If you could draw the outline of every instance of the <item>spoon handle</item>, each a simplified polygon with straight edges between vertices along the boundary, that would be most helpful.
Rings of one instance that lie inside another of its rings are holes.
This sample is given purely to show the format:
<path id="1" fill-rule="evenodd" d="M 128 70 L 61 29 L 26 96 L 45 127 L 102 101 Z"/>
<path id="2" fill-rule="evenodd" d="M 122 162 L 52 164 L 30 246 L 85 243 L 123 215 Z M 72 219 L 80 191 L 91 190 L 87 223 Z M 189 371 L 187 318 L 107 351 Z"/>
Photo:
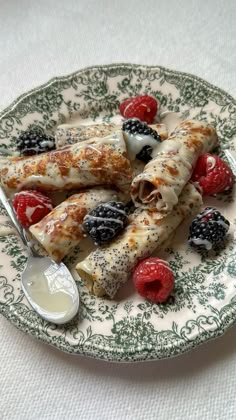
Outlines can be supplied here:
<path id="1" fill-rule="evenodd" d="M 30 251 L 32 255 L 37 256 L 37 254 L 33 248 L 32 245 L 27 237 L 26 232 L 18 221 L 12 206 L 2 187 L 0 186 L 0 199 L 7 213 L 10 218 L 20 237 L 23 243 Z"/>

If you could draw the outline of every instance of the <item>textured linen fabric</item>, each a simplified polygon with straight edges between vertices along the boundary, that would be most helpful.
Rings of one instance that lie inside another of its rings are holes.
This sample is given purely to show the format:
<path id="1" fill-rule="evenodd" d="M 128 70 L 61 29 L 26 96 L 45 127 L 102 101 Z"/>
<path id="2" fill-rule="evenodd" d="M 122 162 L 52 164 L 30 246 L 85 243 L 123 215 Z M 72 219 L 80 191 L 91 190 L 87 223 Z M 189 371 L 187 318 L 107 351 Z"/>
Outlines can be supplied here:
<path id="1" fill-rule="evenodd" d="M 0 0 L 0 111 L 10 104 L 17 96 L 57 75 L 67 74 L 90 65 L 124 62 L 159 65 L 195 74 L 224 89 L 236 97 L 236 0 L 179 0 L 128 0 L 37 0 Z M 189 353 L 170 360 L 135 364 L 108 363 L 86 358 L 64 354 L 18 331 L 4 318 L 0 317 L 0 420 L 109 419 L 176 419 L 210 419 L 236 419 L 236 328 L 232 329 L 221 338 L 206 344 Z"/>

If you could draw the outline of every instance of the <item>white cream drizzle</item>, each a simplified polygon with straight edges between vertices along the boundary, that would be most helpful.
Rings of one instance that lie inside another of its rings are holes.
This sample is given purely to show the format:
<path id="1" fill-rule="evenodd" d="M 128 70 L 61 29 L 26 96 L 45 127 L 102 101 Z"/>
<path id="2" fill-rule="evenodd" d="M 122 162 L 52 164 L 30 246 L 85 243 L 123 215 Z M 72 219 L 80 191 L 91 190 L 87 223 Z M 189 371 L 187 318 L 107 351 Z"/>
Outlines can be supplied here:
<path id="1" fill-rule="evenodd" d="M 26 211 L 25 212 L 27 217 L 30 222 L 32 222 L 32 217 L 34 213 L 37 209 L 40 209 L 45 208 L 41 205 L 38 205 L 33 207 L 29 206 L 26 207 Z"/>
<path id="2" fill-rule="evenodd" d="M 45 198 L 46 197 L 42 197 L 39 195 L 37 195 L 37 201 L 39 201 L 45 207 L 52 209 L 52 207 L 51 203 L 46 201 Z M 33 198 L 35 198 L 35 193 L 27 190 L 28 191 L 22 191 L 15 193 L 15 196 L 20 195 L 22 196 L 23 195 L 29 196 Z M 28 206 L 31 208 L 37 209 L 36 208 L 39 206 L 34 207 Z M 43 206 L 39 207 L 42 208 L 42 207 Z"/>
<path id="3" fill-rule="evenodd" d="M 32 150 L 36 152 L 36 154 L 38 153 L 42 153 L 42 147 L 45 148 L 47 147 L 52 150 L 55 149 L 55 144 L 53 140 L 47 139 L 45 139 L 40 142 L 40 145 L 36 144 L 34 146 L 30 146 L 30 150 Z M 27 146 L 26 148 L 22 150 L 22 153 L 26 152 L 24 151 L 28 151 L 28 150 Z M 24 143 L 26 143 L 26 147 L 29 142 L 28 140 Z"/>
<path id="4" fill-rule="evenodd" d="M 208 158 L 207 156 L 207 160 L 208 170 L 212 170 L 215 166 L 216 162 L 216 160 L 213 156 L 209 156 Z"/>
<path id="5" fill-rule="evenodd" d="M 204 245 L 208 251 L 209 250 L 212 249 L 212 243 L 206 239 L 197 238 L 193 238 L 192 240 L 191 238 L 191 242 L 198 246 L 200 245 Z"/>
<path id="6" fill-rule="evenodd" d="M 127 104 L 127 105 L 124 110 L 124 116 L 126 119 L 126 113 L 127 111 L 130 107 L 131 106 L 134 104 L 131 103 Z"/>
<path id="7" fill-rule="evenodd" d="M 65 221 L 68 216 L 68 214 L 69 213 L 65 212 L 61 214 L 59 218 L 61 221 Z"/>
<path id="8" fill-rule="evenodd" d="M 47 147 L 52 148 L 54 147 L 54 143 L 53 140 L 49 140 L 50 139 L 46 140 L 43 140 L 40 144 L 41 147 Z"/>
<path id="9" fill-rule="evenodd" d="M 164 268 L 169 270 L 172 274 L 173 273 L 172 269 L 169 266 L 168 262 L 160 259 L 159 258 L 155 258 L 155 261 L 148 261 L 148 265 L 153 265 L 157 263 L 158 261 L 158 265 L 164 267 Z M 142 270 L 140 270 L 140 273 L 142 273 Z"/>
<path id="10" fill-rule="evenodd" d="M 35 206 L 27 206 L 25 212 L 27 217 L 30 222 L 32 222 L 32 217 L 34 213 L 37 209 L 47 208 L 51 211 L 53 208 L 52 204 L 51 203 L 46 201 L 45 198 L 41 197 L 37 195 L 37 200 L 40 203 Z M 26 191 L 22 191 L 20 192 L 15 194 L 15 196 L 19 195 L 20 193 L 21 197 L 23 195 L 29 196 L 33 198 L 35 198 L 35 194 L 32 192 Z"/>
<path id="11" fill-rule="evenodd" d="M 128 132 L 124 132 L 124 138 L 126 143 L 127 151 L 128 158 L 132 161 L 135 160 L 137 154 L 146 146 L 150 146 L 153 150 L 151 155 L 153 158 L 153 152 L 159 144 L 159 142 L 153 138 L 154 137 L 150 135 L 136 134 L 132 134 Z"/>
<path id="12" fill-rule="evenodd" d="M 168 153 L 178 153 L 180 150 L 182 146 L 181 142 L 180 142 L 177 140 L 166 140 L 160 143 L 156 143 L 155 151 L 153 153 L 153 159 L 162 155 L 166 155 Z"/>
<path id="13" fill-rule="evenodd" d="M 112 211 L 118 212 L 119 213 L 123 215 L 126 215 L 126 212 L 123 210 L 116 207 L 114 207 L 107 203 L 106 203 L 102 205 L 104 206 L 102 207 L 105 207 L 111 210 Z"/>
<path id="14" fill-rule="evenodd" d="M 121 225 L 122 226 L 123 226 L 123 222 L 121 220 L 112 218 L 105 218 L 97 216 L 87 215 L 86 215 L 84 219 L 84 221 L 93 220 L 106 221 L 104 222 L 108 221 L 112 221 Z M 101 227 L 104 228 L 104 226 Z"/>
<path id="15" fill-rule="evenodd" d="M 227 232 L 229 229 L 229 225 L 228 225 L 225 223 L 223 222 L 225 221 L 219 220 L 217 221 L 216 222 L 216 223 L 223 226 L 226 230 Z"/>

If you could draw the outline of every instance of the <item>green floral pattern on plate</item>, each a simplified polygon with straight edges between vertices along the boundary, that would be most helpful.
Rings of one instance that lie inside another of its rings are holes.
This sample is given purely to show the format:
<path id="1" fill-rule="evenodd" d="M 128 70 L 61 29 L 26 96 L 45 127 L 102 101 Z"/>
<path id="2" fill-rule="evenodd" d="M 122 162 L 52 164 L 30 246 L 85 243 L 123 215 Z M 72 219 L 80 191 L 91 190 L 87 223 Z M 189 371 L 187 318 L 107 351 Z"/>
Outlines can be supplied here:
<path id="1" fill-rule="evenodd" d="M 81 304 L 78 316 L 68 324 L 60 327 L 42 320 L 30 307 L 21 290 L 20 283 L 20 275 L 27 257 L 17 237 L 13 235 L 0 237 L 0 312 L 19 329 L 59 349 L 70 353 L 87 355 L 101 359 L 115 361 L 138 361 L 160 359 L 174 356 L 189 350 L 206 341 L 221 335 L 236 322 L 236 228 L 234 195 L 234 191 L 204 200 L 204 204 L 216 206 L 231 221 L 231 230 L 224 246 L 213 253 L 199 255 L 188 247 L 186 241 L 190 219 L 184 223 L 159 256 L 167 259 L 175 272 L 176 282 L 174 293 L 164 305 L 154 305 L 144 300 L 135 293 L 131 281 L 118 293 L 117 300 L 112 301 L 91 296 L 77 276 L 77 280 L 81 296 Z M 85 69 L 68 76 L 52 79 L 46 84 L 23 95 L 4 111 L 0 115 L 0 131 L 1 147 L 14 149 L 16 137 L 24 130 L 36 127 L 49 133 L 53 133 L 59 124 L 69 121 L 91 122 L 96 121 L 121 121 L 118 110 L 119 103 L 126 98 L 142 93 L 150 94 L 158 99 L 162 111 L 170 110 L 183 113 L 186 118 L 206 120 L 216 127 L 220 140 L 219 154 L 224 157 L 224 148 L 235 150 L 236 122 L 236 101 L 227 93 L 192 75 L 169 70 L 162 67 L 154 67 L 126 64 L 119 64 Z M 74 274 L 75 261 L 83 255 L 84 250 L 78 246 L 75 252 L 66 258 L 66 262 Z M 0 223 L 7 220 L 4 210 L 0 207 Z"/>

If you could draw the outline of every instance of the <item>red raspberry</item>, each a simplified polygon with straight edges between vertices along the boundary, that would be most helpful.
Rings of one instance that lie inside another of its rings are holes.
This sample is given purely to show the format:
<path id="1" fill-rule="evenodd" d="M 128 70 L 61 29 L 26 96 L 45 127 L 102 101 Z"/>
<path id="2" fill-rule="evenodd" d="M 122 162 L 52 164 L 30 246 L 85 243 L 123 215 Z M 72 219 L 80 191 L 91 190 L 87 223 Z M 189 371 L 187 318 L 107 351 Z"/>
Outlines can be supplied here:
<path id="1" fill-rule="evenodd" d="M 53 208 L 52 202 L 50 198 L 37 191 L 33 190 L 26 190 L 15 194 L 14 198 L 12 203 L 19 221 L 23 227 L 27 228 L 32 225 L 39 221 L 50 212 Z"/>
<path id="2" fill-rule="evenodd" d="M 148 124 L 152 124 L 156 115 L 158 106 L 157 100 L 152 97 L 147 95 L 140 95 L 138 96 L 130 98 L 121 103 L 120 108 L 120 112 L 123 117 L 127 119 L 132 118 L 137 118 L 148 123 Z"/>
<path id="3" fill-rule="evenodd" d="M 201 188 L 203 195 L 210 195 L 215 194 L 226 191 L 233 185 L 234 179 L 233 173 L 231 169 L 226 162 L 217 156 L 206 153 L 199 158 L 196 164 L 192 177 L 192 181 L 197 182 Z"/>
<path id="4" fill-rule="evenodd" d="M 174 275 L 167 262 L 163 260 L 156 257 L 152 257 L 143 260 L 139 263 L 134 272 L 133 279 L 134 284 L 137 291 L 141 296 L 146 298 L 152 302 L 157 303 L 161 303 L 165 301 L 168 297 L 173 289 L 174 283 Z"/>

